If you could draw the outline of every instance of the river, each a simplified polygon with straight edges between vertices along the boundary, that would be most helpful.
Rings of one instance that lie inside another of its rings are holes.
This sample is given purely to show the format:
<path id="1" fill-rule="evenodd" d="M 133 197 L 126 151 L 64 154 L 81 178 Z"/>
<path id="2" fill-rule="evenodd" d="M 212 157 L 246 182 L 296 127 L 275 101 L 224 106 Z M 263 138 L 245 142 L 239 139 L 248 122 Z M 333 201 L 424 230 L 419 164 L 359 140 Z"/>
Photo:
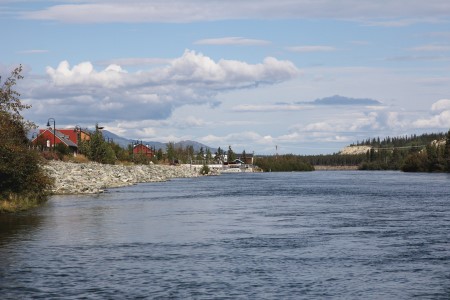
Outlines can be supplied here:
<path id="1" fill-rule="evenodd" d="M 114 189 L 96 196 L 54 196 L 42 207 L 19 216 L 0 216 L 0 299 L 308 299 L 315 298 L 338 299 L 450 299 L 450 174 L 412 174 L 396 172 L 332 171 L 318 171 L 302 173 L 248 173 L 175 180 Z"/>

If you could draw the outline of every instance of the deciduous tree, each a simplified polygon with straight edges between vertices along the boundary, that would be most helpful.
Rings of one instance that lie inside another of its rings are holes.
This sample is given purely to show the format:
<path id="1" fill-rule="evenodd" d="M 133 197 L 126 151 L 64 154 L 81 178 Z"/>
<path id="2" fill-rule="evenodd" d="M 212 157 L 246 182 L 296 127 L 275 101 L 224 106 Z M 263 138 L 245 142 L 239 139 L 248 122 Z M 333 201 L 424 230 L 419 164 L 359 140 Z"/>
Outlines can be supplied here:
<path id="1" fill-rule="evenodd" d="M 45 200 L 48 188 L 51 184 L 51 180 L 43 171 L 39 165 L 39 155 L 30 149 L 27 137 L 27 130 L 31 122 L 24 121 L 22 115 L 20 114 L 22 110 L 30 108 L 30 106 L 22 104 L 19 93 L 14 88 L 18 80 L 24 77 L 21 75 L 22 67 L 20 66 L 11 72 L 11 74 L 0 87 L 0 211 L 5 210 L 16 210 L 31 207 Z"/>

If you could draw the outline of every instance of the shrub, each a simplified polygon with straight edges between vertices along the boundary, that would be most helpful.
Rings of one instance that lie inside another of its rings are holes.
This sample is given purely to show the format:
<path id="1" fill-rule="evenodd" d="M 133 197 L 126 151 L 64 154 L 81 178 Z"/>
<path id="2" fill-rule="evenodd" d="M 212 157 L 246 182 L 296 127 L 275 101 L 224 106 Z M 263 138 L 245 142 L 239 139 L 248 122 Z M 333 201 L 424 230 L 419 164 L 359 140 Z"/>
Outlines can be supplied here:
<path id="1" fill-rule="evenodd" d="M 203 165 L 203 166 L 200 171 L 200 174 L 203 175 L 208 175 L 210 173 L 210 169 L 207 165 Z"/>
<path id="2" fill-rule="evenodd" d="M 428 162 L 426 154 L 422 153 L 412 153 L 406 157 L 404 162 L 401 168 L 402 171 L 407 172 L 427 172 L 428 170 Z"/>
<path id="3" fill-rule="evenodd" d="M 23 120 L 20 111 L 30 107 L 21 104 L 18 93 L 12 89 L 18 79 L 23 77 L 20 75 L 21 67 L 14 69 L 11 75 L 0 87 L 0 211 L 11 211 L 25 209 L 36 205 L 46 200 L 48 187 L 52 184 L 51 180 L 39 166 L 40 158 L 38 154 L 29 148 L 28 140 L 26 134 L 27 130 L 32 124 Z"/>

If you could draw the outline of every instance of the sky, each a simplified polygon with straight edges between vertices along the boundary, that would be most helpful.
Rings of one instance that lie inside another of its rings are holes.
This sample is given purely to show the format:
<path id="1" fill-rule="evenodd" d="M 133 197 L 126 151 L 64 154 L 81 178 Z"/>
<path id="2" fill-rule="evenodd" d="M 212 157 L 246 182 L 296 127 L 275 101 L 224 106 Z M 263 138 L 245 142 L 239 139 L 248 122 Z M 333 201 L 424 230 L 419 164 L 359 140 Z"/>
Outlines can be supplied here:
<path id="1" fill-rule="evenodd" d="M 450 7 L 448 0 L 396 0 L 384 1 L 362 0 L 156 0 L 82 0 L 24 1 L 0 0 L 0 25 L 2 29 L 0 48 L 0 72 L 3 81 L 14 67 L 22 65 L 24 78 L 16 86 L 24 102 L 33 106 L 22 114 L 44 129 L 49 118 L 54 118 L 57 128 L 78 126 L 94 128 L 96 123 L 110 131 L 126 138 L 148 141 L 171 142 L 194 140 L 214 148 L 231 146 L 234 151 L 261 154 L 325 154 L 337 152 L 345 146 L 369 138 L 439 132 L 447 132 L 450 128 Z"/>

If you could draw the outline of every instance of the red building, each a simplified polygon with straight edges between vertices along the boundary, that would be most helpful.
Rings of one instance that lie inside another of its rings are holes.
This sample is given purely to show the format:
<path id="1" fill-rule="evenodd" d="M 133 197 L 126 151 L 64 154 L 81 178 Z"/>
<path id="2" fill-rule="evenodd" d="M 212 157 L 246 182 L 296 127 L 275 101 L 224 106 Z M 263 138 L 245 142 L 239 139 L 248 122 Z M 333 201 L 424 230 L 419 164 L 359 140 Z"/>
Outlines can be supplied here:
<path id="1" fill-rule="evenodd" d="M 149 145 L 139 144 L 135 144 L 133 148 L 133 155 L 140 154 L 140 155 L 144 155 L 150 159 L 152 159 L 155 154 L 153 149 L 148 146 Z"/>
<path id="2" fill-rule="evenodd" d="M 53 148 L 53 143 L 58 144 L 63 144 L 74 150 L 78 148 L 79 141 L 85 141 L 90 140 L 90 134 L 87 130 L 79 129 L 56 129 L 55 136 L 53 133 L 53 129 L 49 128 L 50 129 L 40 129 L 39 133 L 36 138 L 32 140 L 33 145 L 38 145 L 44 148 Z"/>
<path id="3" fill-rule="evenodd" d="M 70 140 L 76 144 L 78 144 L 79 141 L 85 141 L 90 140 L 90 134 L 87 130 L 79 129 L 81 130 L 73 129 L 57 129 L 57 131 L 58 131 L 69 138 Z"/>
<path id="4" fill-rule="evenodd" d="M 32 140 L 33 144 L 41 146 L 44 148 L 53 148 L 54 145 L 63 144 L 68 147 L 74 151 L 76 151 L 78 147 L 75 138 L 75 142 L 71 140 L 69 135 L 65 135 L 59 130 L 55 130 L 55 134 L 52 129 L 41 129 L 37 137 Z"/>

